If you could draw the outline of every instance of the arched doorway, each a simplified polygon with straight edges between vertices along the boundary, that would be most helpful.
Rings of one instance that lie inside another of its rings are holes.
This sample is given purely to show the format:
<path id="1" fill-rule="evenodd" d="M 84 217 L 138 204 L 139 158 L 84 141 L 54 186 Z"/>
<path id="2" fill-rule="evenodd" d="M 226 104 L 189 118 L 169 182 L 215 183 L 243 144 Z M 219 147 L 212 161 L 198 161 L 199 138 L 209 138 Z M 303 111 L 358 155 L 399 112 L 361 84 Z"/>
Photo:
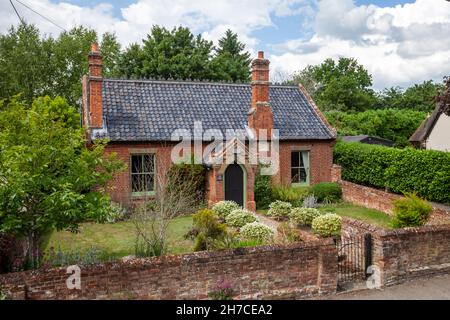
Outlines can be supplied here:
<path id="1" fill-rule="evenodd" d="M 230 200 L 235 202 L 244 208 L 245 196 L 245 172 L 241 165 L 234 163 L 236 164 L 231 164 L 226 168 L 224 176 L 225 196 L 225 200 Z"/>

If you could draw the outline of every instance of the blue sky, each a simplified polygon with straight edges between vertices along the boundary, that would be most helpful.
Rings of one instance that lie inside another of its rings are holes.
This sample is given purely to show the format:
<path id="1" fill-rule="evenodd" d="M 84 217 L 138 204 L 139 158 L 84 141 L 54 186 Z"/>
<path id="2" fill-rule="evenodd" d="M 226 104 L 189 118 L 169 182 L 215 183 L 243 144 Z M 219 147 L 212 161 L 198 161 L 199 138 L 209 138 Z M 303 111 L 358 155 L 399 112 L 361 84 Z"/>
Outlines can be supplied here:
<path id="1" fill-rule="evenodd" d="M 271 62 L 272 80 L 281 80 L 310 64 L 318 64 L 327 58 L 354 57 L 372 73 L 375 90 L 393 86 L 407 86 L 430 79 L 441 82 L 443 75 L 450 75 L 450 3 L 443 0 L 235 0 L 32 0 L 20 0 L 34 9 L 42 13 L 67 29 L 79 25 L 91 27 L 101 35 L 105 32 L 115 32 L 123 47 L 142 39 L 154 23 L 169 28 L 180 25 L 188 27 L 194 32 L 216 43 L 228 27 L 236 32 L 252 55 L 263 49 Z M 45 35 L 57 36 L 61 30 L 15 2 L 20 14 L 29 22 L 36 24 Z M 0 1 L 0 34 L 5 32 L 13 25 L 19 21 L 8 1 Z"/>

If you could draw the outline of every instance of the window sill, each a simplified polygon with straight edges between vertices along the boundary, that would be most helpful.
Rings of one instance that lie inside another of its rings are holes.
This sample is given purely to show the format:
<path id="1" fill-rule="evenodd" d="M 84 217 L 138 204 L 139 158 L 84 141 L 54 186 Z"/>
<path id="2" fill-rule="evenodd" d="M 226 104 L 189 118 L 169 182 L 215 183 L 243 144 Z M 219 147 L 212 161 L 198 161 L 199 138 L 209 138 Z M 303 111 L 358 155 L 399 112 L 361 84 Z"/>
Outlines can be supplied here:
<path id="1" fill-rule="evenodd" d="M 137 197 L 135 198 L 150 196 L 155 196 L 155 192 L 153 191 L 149 191 L 151 192 L 132 192 L 132 197 Z"/>
<path id="2" fill-rule="evenodd" d="M 291 187 L 306 187 L 310 186 L 309 182 L 306 182 L 302 183 L 291 183 Z"/>

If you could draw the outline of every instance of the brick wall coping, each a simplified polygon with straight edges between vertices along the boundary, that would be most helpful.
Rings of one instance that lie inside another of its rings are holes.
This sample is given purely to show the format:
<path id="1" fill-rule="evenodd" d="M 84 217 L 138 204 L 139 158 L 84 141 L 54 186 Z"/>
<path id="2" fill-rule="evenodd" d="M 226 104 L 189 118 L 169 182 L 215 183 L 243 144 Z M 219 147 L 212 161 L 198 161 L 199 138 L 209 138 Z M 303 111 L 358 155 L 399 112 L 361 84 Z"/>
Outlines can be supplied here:
<path id="1" fill-rule="evenodd" d="M 344 225 L 345 224 L 367 230 L 368 232 L 380 237 L 392 237 L 413 234 L 413 233 L 418 234 L 434 233 L 443 232 L 450 232 L 450 224 L 432 225 L 428 225 L 420 227 L 410 227 L 398 229 L 388 229 L 370 224 L 362 221 L 346 217 L 342 219 Z"/>
<path id="2" fill-rule="evenodd" d="M 211 251 L 204 251 L 182 254 L 170 254 L 159 257 L 139 258 L 135 258 L 127 260 L 119 260 L 89 265 L 79 265 L 81 269 L 85 268 L 89 268 L 90 272 L 104 272 L 105 269 L 113 271 L 121 269 L 124 267 L 130 267 L 136 269 L 155 269 L 161 266 L 169 267 L 189 264 L 192 262 L 200 262 L 210 260 L 226 260 L 230 257 L 235 256 L 258 254 L 260 253 L 302 249 L 317 249 L 318 247 L 334 245 L 333 238 L 326 238 L 314 241 L 306 242 L 299 242 L 288 244 L 278 244 L 239 248 L 235 249 L 227 249 Z M 42 268 L 33 270 L 3 274 L 0 274 L 0 284 L 3 282 L 10 282 L 21 281 L 26 278 L 41 277 L 46 275 L 53 276 L 60 273 L 65 273 L 67 266 L 61 267 Z"/>

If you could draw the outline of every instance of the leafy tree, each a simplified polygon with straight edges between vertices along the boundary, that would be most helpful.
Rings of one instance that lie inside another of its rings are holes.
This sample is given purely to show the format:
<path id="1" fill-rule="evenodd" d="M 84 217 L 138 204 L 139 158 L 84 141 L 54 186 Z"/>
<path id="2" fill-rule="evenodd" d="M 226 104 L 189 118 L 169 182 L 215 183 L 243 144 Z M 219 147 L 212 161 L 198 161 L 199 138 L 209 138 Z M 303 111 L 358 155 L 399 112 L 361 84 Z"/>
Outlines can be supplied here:
<path id="1" fill-rule="evenodd" d="M 404 90 L 398 87 L 395 87 L 383 90 L 378 97 L 377 108 L 386 108 L 409 109 L 420 111 L 430 112 L 434 110 L 435 106 L 435 98 L 439 91 L 443 89 L 443 84 L 434 83 L 431 79 L 420 84 L 415 84 Z"/>
<path id="2" fill-rule="evenodd" d="M 382 110 L 372 110 L 356 113 L 336 111 L 332 111 L 324 112 L 330 123 L 337 129 L 339 135 L 353 135 L 364 134 L 377 136 L 394 141 L 396 146 L 401 147 L 409 145 L 408 139 L 426 117 L 426 113 L 419 111 L 406 109 L 402 110 L 394 109 L 386 109 Z"/>
<path id="3" fill-rule="evenodd" d="M 28 261 L 33 268 L 39 263 L 39 243 L 42 236 L 51 229 L 76 231 L 80 222 L 90 219 L 95 220 L 103 220 L 109 208 L 109 199 L 103 191 L 114 172 L 121 169 L 123 164 L 115 159 L 114 155 L 104 157 L 104 143 L 99 142 L 87 149 L 86 144 L 84 132 L 79 126 L 79 115 L 75 108 L 69 106 L 65 100 L 58 97 L 54 99 L 44 97 L 35 100 L 30 108 L 13 97 L 9 103 L 0 102 L 0 233 L 17 237 L 23 237 L 27 239 L 29 247 L 27 254 Z"/>
<path id="4" fill-rule="evenodd" d="M 372 86 L 372 77 L 364 67 L 358 63 L 356 59 L 342 57 L 336 62 L 332 59 L 326 59 L 322 64 L 313 66 L 308 66 L 297 74 L 293 80 L 289 81 L 291 83 L 298 83 L 298 81 L 305 81 L 305 87 L 313 90 L 312 94 L 320 108 L 324 110 L 359 111 L 370 109 L 375 102 L 375 96 L 373 90 L 369 88 Z"/>
<path id="5" fill-rule="evenodd" d="M 224 37 L 221 38 L 216 49 L 216 53 L 211 63 L 214 71 L 214 78 L 218 80 L 223 80 L 236 82 L 237 81 L 245 82 L 249 81 L 250 75 L 250 66 L 251 60 L 249 52 L 245 51 L 245 44 L 244 44 L 238 40 L 238 35 L 230 30 L 227 30 Z"/>
<path id="6" fill-rule="evenodd" d="M 102 39 L 100 46 L 100 50 L 103 58 L 103 75 L 106 77 L 115 77 L 119 75 L 118 68 L 118 64 L 120 59 L 121 53 L 121 47 L 119 43 L 115 34 L 106 32 L 108 33 L 103 34 Z"/>
<path id="7" fill-rule="evenodd" d="M 119 75 L 128 78 L 138 78 L 143 77 L 143 62 L 144 60 L 143 55 L 143 51 L 138 44 L 131 44 L 119 57 L 117 65 L 117 71 Z"/>

